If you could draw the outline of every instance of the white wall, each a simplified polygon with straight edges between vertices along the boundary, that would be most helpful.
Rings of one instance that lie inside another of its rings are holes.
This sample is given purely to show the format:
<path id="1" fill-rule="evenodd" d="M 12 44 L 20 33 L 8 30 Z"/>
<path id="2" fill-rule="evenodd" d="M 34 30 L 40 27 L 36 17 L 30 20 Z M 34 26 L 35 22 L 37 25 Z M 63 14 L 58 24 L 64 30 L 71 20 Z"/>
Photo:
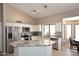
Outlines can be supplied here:
<path id="1" fill-rule="evenodd" d="M 22 21 L 23 24 L 36 24 L 37 23 L 35 19 L 27 14 L 21 11 L 20 10 L 13 7 L 7 4 L 5 4 L 6 9 L 4 10 L 5 12 L 5 16 L 4 16 L 6 19 L 5 18 L 6 22 L 15 23 L 17 23 L 17 21 Z"/>
<path id="2" fill-rule="evenodd" d="M 78 9 L 74 9 L 69 11 L 60 13 L 53 15 L 51 15 L 38 19 L 38 23 L 41 24 L 54 24 L 58 22 L 61 22 L 63 18 L 74 17 L 75 16 L 79 16 L 79 7 Z"/>

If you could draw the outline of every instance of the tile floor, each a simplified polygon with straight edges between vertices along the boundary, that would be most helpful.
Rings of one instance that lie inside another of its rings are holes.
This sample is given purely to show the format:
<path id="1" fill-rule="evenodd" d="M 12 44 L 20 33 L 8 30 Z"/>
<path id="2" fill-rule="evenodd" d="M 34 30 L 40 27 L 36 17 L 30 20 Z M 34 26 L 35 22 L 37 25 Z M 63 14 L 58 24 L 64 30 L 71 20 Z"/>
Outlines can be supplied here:
<path id="1" fill-rule="evenodd" d="M 70 49 L 70 47 L 69 40 L 67 40 L 64 45 L 62 49 L 60 50 L 53 50 L 52 53 L 53 56 L 79 56 L 79 51 L 78 53 L 76 47 L 72 48 L 74 49 Z"/>

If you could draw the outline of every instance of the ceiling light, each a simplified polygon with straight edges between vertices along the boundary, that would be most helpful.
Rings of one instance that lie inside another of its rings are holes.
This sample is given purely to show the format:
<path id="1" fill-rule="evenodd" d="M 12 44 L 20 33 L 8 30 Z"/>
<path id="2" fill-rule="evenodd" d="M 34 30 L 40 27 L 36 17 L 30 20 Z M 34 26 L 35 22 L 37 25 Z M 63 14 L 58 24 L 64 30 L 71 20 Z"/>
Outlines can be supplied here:
<path id="1" fill-rule="evenodd" d="M 35 10 L 34 9 L 32 13 L 35 14 L 38 12 Z"/>
<path id="2" fill-rule="evenodd" d="M 44 5 L 44 8 L 47 8 L 47 5 Z"/>

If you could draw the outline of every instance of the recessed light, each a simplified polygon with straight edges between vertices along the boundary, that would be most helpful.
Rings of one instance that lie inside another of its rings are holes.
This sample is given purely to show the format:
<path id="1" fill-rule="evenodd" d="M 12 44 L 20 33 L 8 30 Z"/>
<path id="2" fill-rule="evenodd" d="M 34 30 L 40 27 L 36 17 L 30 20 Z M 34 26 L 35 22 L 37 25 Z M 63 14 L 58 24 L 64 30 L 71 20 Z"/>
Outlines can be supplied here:
<path id="1" fill-rule="evenodd" d="M 44 4 L 44 8 L 47 8 L 49 6 L 45 5 Z"/>
<path id="2" fill-rule="evenodd" d="M 32 13 L 35 14 L 38 12 L 35 10 L 34 9 Z"/>
<path id="3" fill-rule="evenodd" d="M 38 12 L 35 10 L 33 10 L 33 12 Z"/>

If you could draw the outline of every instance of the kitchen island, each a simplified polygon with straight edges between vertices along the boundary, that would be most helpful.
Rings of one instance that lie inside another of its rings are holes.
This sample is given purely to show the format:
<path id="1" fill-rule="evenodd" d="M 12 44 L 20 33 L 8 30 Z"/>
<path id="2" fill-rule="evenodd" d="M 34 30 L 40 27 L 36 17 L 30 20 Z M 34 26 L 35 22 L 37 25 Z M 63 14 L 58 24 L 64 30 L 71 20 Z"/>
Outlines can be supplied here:
<path id="1" fill-rule="evenodd" d="M 10 44 L 14 47 L 14 55 L 17 56 L 51 56 L 52 51 L 52 47 L 55 42 L 56 41 L 43 40 L 27 40 L 29 41 L 25 40 L 20 40 L 16 41 Z"/>

